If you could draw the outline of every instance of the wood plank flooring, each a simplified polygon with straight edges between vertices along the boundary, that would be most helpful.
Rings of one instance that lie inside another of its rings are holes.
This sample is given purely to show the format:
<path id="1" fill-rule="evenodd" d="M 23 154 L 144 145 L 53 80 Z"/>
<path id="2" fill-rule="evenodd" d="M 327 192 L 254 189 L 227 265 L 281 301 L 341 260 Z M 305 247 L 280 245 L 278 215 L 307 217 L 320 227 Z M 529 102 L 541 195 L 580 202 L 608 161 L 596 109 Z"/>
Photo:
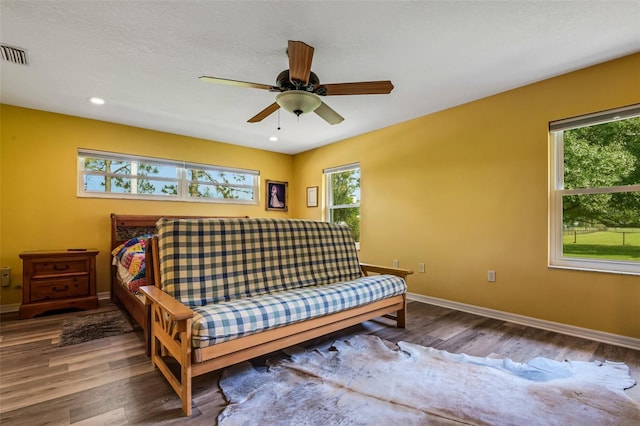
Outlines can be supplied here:
<path id="1" fill-rule="evenodd" d="M 98 311 L 58 314 L 20 321 L 12 314 L 2 315 L 0 325 L 0 424 L 5 425 L 173 425 L 212 425 L 225 405 L 225 400 L 218 387 L 218 373 L 214 372 L 195 378 L 193 390 L 194 414 L 190 419 L 182 415 L 179 400 L 165 380 L 153 369 L 144 353 L 143 339 L 140 331 L 64 347 L 57 346 L 63 322 L 70 317 L 117 309 L 114 305 L 104 301 Z M 618 347 L 412 301 L 409 305 L 408 328 L 397 329 L 386 319 L 370 321 L 343 331 L 311 341 L 308 345 L 328 346 L 334 340 L 356 334 L 370 333 L 394 342 L 401 340 L 457 353 L 504 358 L 525 362 L 538 355 L 558 360 L 608 360 L 625 362 L 630 368 L 632 377 L 640 380 L 640 351 Z M 640 402 L 640 385 L 626 391 L 630 397 Z"/>

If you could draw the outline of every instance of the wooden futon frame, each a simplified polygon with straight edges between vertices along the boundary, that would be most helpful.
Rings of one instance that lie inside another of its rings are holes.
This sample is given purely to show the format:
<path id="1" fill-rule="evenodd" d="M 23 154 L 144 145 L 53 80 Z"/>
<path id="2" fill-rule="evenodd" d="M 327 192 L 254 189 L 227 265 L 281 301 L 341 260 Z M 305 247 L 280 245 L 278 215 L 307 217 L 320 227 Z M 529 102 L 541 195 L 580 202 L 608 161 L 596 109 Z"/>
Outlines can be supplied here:
<path id="1" fill-rule="evenodd" d="M 396 320 L 398 327 L 404 328 L 406 321 L 406 294 L 402 294 L 338 312 L 267 330 L 200 348 L 192 346 L 192 320 L 194 313 L 191 309 L 162 290 L 161 285 L 161 270 L 158 241 L 155 237 L 150 243 L 147 267 L 155 286 L 148 285 L 141 288 L 151 309 L 151 361 L 161 372 L 181 399 L 183 412 L 190 417 L 192 410 L 192 377 L 197 376 L 266 354 L 378 317 L 384 316 Z M 363 276 L 383 274 L 395 275 L 405 279 L 413 271 L 360 263 L 360 268 Z M 179 374 L 174 374 L 176 361 L 179 365 Z"/>

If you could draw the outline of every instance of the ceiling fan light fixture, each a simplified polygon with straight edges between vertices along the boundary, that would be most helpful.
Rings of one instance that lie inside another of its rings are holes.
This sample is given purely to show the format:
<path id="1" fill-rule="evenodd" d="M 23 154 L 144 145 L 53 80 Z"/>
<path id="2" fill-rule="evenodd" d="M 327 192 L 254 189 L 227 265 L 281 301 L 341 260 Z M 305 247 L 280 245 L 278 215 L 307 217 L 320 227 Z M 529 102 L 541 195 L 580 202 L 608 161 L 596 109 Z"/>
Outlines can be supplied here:
<path id="1" fill-rule="evenodd" d="M 290 90 L 276 95 L 276 103 L 285 110 L 298 116 L 315 111 L 320 106 L 322 102 L 318 95 L 316 95 L 310 92 L 299 90 Z"/>

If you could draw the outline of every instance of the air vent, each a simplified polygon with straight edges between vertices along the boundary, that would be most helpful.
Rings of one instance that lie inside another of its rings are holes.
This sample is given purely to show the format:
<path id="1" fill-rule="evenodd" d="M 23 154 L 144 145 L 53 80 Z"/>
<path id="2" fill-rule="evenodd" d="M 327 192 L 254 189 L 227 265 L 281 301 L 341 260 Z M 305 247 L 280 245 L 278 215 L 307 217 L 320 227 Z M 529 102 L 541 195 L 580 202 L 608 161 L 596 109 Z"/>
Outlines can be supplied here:
<path id="1" fill-rule="evenodd" d="M 22 65 L 28 65 L 27 51 L 24 49 L 3 44 L 0 43 L 0 48 L 2 59 L 10 62 Z"/>

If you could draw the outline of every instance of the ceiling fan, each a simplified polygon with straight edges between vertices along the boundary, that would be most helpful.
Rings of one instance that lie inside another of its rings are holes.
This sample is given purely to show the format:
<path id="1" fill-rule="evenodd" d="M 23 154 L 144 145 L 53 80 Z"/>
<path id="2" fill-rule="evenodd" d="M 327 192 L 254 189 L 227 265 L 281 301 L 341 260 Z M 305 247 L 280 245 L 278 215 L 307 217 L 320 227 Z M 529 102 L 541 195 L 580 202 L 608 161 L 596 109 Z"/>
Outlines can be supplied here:
<path id="1" fill-rule="evenodd" d="M 314 48 L 300 41 L 293 41 L 289 40 L 287 52 L 289 60 L 289 69 L 282 71 L 277 77 L 275 86 L 207 76 L 200 76 L 200 80 L 213 83 L 268 90 L 272 92 L 279 92 L 274 103 L 270 105 L 248 120 L 249 123 L 259 122 L 281 108 L 298 116 L 305 113 L 314 112 L 331 125 L 339 124 L 345 119 L 322 101 L 320 96 L 386 94 L 390 93 L 394 87 L 390 80 L 362 82 L 321 84 L 317 75 L 311 70 Z"/>

